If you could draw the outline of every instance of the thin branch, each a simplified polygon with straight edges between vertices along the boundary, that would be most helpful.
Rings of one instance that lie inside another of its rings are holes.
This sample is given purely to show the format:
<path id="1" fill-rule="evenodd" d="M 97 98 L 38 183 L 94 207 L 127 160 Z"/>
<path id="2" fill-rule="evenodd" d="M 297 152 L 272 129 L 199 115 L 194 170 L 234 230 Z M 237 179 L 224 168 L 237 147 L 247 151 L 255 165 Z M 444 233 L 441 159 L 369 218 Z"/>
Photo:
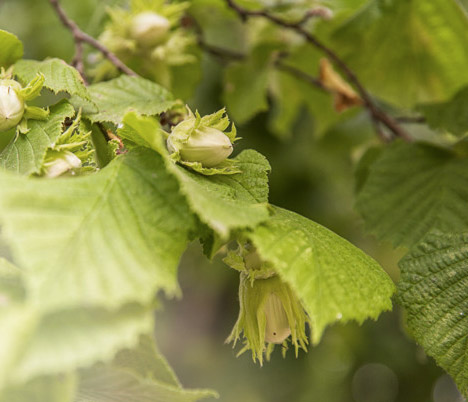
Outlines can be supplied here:
<path id="1" fill-rule="evenodd" d="M 280 54 L 273 65 L 278 70 L 283 71 L 298 79 L 307 83 L 327 93 L 331 93 L 332 92 L 323 85 L 319 78 L 313 76 L 283 61 L 286 55 Z M 206 52 L 224 61 L 235 61 L 244 60 L 247 56 L 244 54 L 235 52 L 229 49 L 210 45 L 205 42 L 201 37 L 198 41 L 200 47 Z M 392 139 L 383 130 L 377 119 L 372 118 L 371 120 L 377 134 L 383 142 L 388 142 Z M 409 121 L 411 118 L 402 117 L 401 119 L 403 123 L 415 122 L 416 118 Z M 400 121 L 400 118 L 396 120 Z"/>
<path id="2" fill-rule="evenodd" d="M 293 76 L 314 86 L 321 90 L 326 92 L 330 92 L 322 83 L 319 78 L 314 77 L 291 65 L 284 63 L 282 59 L 278 59 L 275 64 L 275 67 L 279 70 L 286 72 Z"/>
<path id="3" fill-rule="evenodd" d="M 411 138 L 402 127 L 399 126 L 398 122 L 382 110 L 375 104 L 370 95 L 352 70 L 348 66 L 333 50 L 329 48 L 302 26 L 302 21 L 296 22 L 290 22 L 283 19 L 272 14 L 266 10 L 249 10 L 240 6 L 233 0 L 226 0 L 229 7 L 235 11 L 244 22 L 251 17 L 262 17 L 272 22 L 277 25 L 294 31 L 303 37 L 306 41 L 314 46 L 325 54 L 342 72 L 355 87 L 363 101 L 365 106 L 368 110 L 375 124 L 382 124 L 388 128 L 394 135 L 410 142 Z"/>
<path id="4" fill-rule="evenodd" d="M 76 45 L 75 46 L 76 53 L 75 54 L 74 61 L 78 67 L 83 64 L 83 53 L 82 44 L 87 43 L 99 51 L 118 69 L 122 72 L 130 76 L 138 76 L 134 71 L 127 66 L 112 52 L 94 38 L 84 32 L 78 27 L 76 23 L 67 16 L 64 10 L 60 5 L 58 0 L 49 0 L 63 25 L 71 31 Z"/>
<path id="5" fill-rule="evenodd" d="M 194 28 L 196 32 L 197 40 L 198 44 L 203 51 L 225 61 L 241 61 L 246 59 L 248 55 L 229 49 L 209 44 L 205 41 L 202 30 L 198 23 L 194 18 L 190 17 L 190 20 L 185 20 L 185 25 Z M 274 63 L 274 67 L 278 69 L 286 72 L 322 90 L 329 92 L 322 84 L 319 79 L 308 74 L 297 68 L 283 62 L 283 60 L 287 55 L 287 53 L 280 53 Z"/>
<path id="6" fill-rule="evenodd" d="M 85 73 L 83 57 L 83 42 L 75 39 L 75 54 L 73 58 L 71 63 L 73 67 L 75 67 L 80 74 L 83 79 L 85 83 L 85 85 L 87 85 L 87 81 Z"/>
<path id="7" fill-rule="evenodd" d="M 329 8 L 319 6 L 312 9 L 308 10 L 300 20 L 295 23 L 298 25 L 303 25 L 311 19 L 314 18 L 321 18 L 325 20 L 328 20 L 332 18 L 333 14 L 333 13 Z"/>
<path id="8" fill-rule="evenodd" d="M 228 49 L 209 44 L 205 42 L 202 36 L 198 36 L 197 39 L 198 45 L 206 52 L 212 55 L 221 59 L 234 60 L 240 61 L 246 58 L 245 54 Z"/>
<path id="9" fill-rule="evenodd" d="M 399 116 L 394 119 L 400 123 L 407 124 L 423 124 L 426 122 L 426 118 L 423 116 Z"/>

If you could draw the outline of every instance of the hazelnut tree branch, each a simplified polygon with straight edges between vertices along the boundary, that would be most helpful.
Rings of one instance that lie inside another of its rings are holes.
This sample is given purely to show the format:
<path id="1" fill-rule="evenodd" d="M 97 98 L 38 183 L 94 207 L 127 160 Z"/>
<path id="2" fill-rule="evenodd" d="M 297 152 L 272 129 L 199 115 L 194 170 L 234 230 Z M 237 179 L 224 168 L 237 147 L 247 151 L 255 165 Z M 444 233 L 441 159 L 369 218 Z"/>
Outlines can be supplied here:
<path id="1" fill-rule="evenodd" d="M 293 22 L 287 21 L 273 14 L 266 10 L 249 10 L 239 5 L 233 0 L 226 0 L 229 7 L 236 12 L 244 22 L 251 17 L 259 17 L 264 18 L 281 27 L 294 31 L 303 37 L 306 41 L 314 46 L 327 56 L 341 71 L 347 78 L 350 83 L 353 84 L 363 101 L 364 105 L 367 109 L 376 127 L 381 124 L 388 128 L 393 135 L 409 142 L 412 140 L 406 131 L 400 126 L 396 120 L 377 106 L 369 93 L 362 84 L 356 75 L 350 68 L 336 53 L 303 27 L 303 19 L 297 22 Z"/>
<path id="2" fill-rule="evenodd" d="M 127 66 L 112 52 L 94 38 L 81 30 L 74 21 L 69 18 L 57 0 L 49 0 L 51 4 L 63 25 L 72 33 L 75 44 L 75 55 L 72 63 L 84 78 L 83 51 L 83 43 L 86 43 L 102 53 L 104 57 L 108 59 L 118 70 L 130 76 L 138 76 L 135 72 Z"/>
<path id="3" fill-rule="evenodd" d="M 322 91 L 330 93 L 330 90 L 323 85 L 319 78 L 313 76 L 283 61 L 287 54 L 279 54 L 273 65 L 277 69 L 287 73 L 294 77 L 311 85 Z M 244 60 L 247 56 L 245 54 L 234 51 L 233 50 L 208 44 L 203 37 L 203 33 L 197 30 L 197 40 L 201 49 L 207 53 L 225 62 Z M 371 119 L 377 134 L 385 143 L 389 141 L 388 135 L 384 132 L 376 119 Z"/>
<path id="4" fill-rule="evenodd" d="M 394 119 L 400 123 L 409 124 L 422 124 L 426 123 L 426 118 L 423 116 L 399 116 Z"/>

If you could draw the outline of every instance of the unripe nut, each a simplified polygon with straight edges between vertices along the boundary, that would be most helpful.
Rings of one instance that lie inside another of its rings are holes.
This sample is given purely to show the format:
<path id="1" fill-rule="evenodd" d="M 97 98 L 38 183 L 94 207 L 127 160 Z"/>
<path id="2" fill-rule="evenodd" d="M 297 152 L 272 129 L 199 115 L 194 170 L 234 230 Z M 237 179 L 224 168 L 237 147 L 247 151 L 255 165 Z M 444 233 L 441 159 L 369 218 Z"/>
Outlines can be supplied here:
<path id="1" fill-rule="evenodd" d="M 140 45 L 144 47 L 152 47 L 161 43 L 165 38 L 170 28 L 170 21 L 166 18 L 156 13 L 149 11 L 137 14 L 132 20 L 130 30 L 130 34 L 133 39 L 137 40 Z"/>
<path id="2" fill-rule="evenodd" d="M 194 130 L 187 142 L 180 145 L 173 142 L 171 136 L 168 137 L 167 146 L 170 153 L 178 151 L 182 160 L 189 162 L 199 162 L 203 166 L 208 168 L 215 167 L 225 160 L 233 151 L 233 147 L 229 138 L 221 131 L 217 129 L 209 127 L 204 127 Z"/>
<path id="3" fill-rule="evenodd" d="M 18 92 L 21 88 L 20 84 L 12 80 L 0 80 L 0 132 L 9 130 L 11 128 L 15 127 L 21 120 L 25 111 L 24 101 Z"/>
<path id="4" fill-rule="evenodd" d="M 280 298 L 274 293 L 270 293 L 266 300 L 264 309 L 266 321 L 265 332 L 265 341 L 276 344 L 280 344 L 291 335 L 291 330 L 289 324 L 288 318 Z"/>

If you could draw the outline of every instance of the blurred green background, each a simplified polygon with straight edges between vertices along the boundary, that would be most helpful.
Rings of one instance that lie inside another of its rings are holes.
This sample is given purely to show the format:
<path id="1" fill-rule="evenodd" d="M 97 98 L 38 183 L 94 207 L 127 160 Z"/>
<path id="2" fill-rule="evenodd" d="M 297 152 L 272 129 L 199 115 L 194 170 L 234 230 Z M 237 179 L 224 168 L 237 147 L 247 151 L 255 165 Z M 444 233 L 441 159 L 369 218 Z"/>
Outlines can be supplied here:
<path id="1" fill-rule="evenodd" d="M 181 300 L 164 301 L 157 315 L 156 333 L 162 350 L 186 387 L 211 387 L 221 393 L 221 402 L 268 402 L 463 402 L 449 377 L 406 335 L 401 311 L 396 305 L 393 312 L 382 314 L 377 322 L 368 321 L 361 326 L 353 323 L 333 326 L 327 330 L 319 346 L 311 349 L 307 355 L 301 351 L 296 359 L 291 352 L 283 359 L 278 349 L 270 362 L 261 367 L 253 363 L 248 353 L 235 359 L 236 351 L 223 343 L 236 320 L 238 312 L 237 290 L 238 274 L 224 265 L 218 255 L 211 263 L 203 256 L 199 244 L 192 244 L 182 259 L 179 274 L 183 295 Z M 360 219 L 353 210 L 354 194 L 354 167 L 366 144 L 376 140 L 365 116 L 360 114 L 320 136 L 314 133 L 315 120 L 304 111 L 289 140 L 281 140 L 268 132 L 268 113 L 261 114 L 247 124 L 238 128 L 242 139 L 235 152 L 245 148 L 255 148 L 266 156 L 272 165 L 270 181 L 270 201 L 274 204 L 293 210 L 326 226 L 364 250 L 378 260 L 393 279 L 398 280 L 397 262 L 405 250 L 394 251 L 388 244 L 379 244 L 372 238 L 365 236 Z M 0 0 L 0 27 L 16 34 L 25 44 L 25 57 L 41 60 L 47 57 L 58 57 L 71 61 L 74 49 L 71 35 L 60 25 L 47 0 Z M 211 113 L 222 107 L 221 94 L 222 65 L 210 56 L 203 56 L 203 76 L 196 93 L 188 103 L 202 113 Z M 106 5 L 125 1 L 63 0 L 62 4 L 73 19 L 89 34 L 99 36 L 105 16 Z"/>

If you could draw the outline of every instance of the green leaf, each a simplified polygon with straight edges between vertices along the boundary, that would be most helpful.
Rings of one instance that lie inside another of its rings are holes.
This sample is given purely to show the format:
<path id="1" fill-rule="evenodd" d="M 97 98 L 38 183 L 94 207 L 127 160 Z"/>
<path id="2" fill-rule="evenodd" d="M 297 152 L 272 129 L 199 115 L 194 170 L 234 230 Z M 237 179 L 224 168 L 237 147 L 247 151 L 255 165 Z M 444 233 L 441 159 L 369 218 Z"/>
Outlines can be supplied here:
<path id="1" fill-rule="evenodd" d="M 468 131 L 468 116 L 466 112 L 468 109 L 468 86 L 456 93 L 454 97 L 447 102 L 433 103 L 419 105 L 418 109 L 424 116 L 429 126 L 436 129 L 440 129 L 451 133 L 460 136 L 464 134 Z"/>
<path id="2" fill-rule="evenodd" d="M 378 263 L 344 239 L 318 224 L 292 212 L 275 207 L 272 217 L 266 222 L 246 234 L 252 240 L 263 260 L 270 262 L 283 280 L 288 283 L 303 303 L 312 323 L 312 339 L 314 344 L 318 343 L 326 326 L 336 321 L 343 322 L 355 320 L 361 323 L 367 318 L 376 319 L 381 312 L 392 308 L 391 297 L 394 291 L 394 285 L 388 276 Z"/>
<path id="3" fill-rule="evenodd" d="M 74 402 L 74 397 L 76 389 L 76 376 L 73 374 L 62 374 L 64 375 L 37 378 L 23 385 L 8 388 L 2 392 L 0 390 L 0 402 Z"/>
<path id="4" fill-rule="evenodd" d="M 235 158 L 238 166 L 242 173 L 228 176 L 224 175 L 205 176 L 195 173 L 174 164 L 171 170 L 176 176 L 181 186 L 181 190 L 186 196 L 190 206 L 203 222 L 224 238 L 228 237 L 230 231 L 239 228 L 252 228 L 261 222 L 267 219 L 269 214 L 267 205 L 268 189 L 268 174 L 271 168 L 265 157 L 253 150 L 245 150 Z"/>
<path id="5" fill-rule="evenodd" d="M 47 150 L 56 140 L 63 131 L 63 123 L 65 119 L 73 117 L 75 113 L 74 108 L 65 100 L 51 107 L 49 117 L 45 121 L 37 120 L 32 120 L 28 122 L 29 131 L 26 135 L 21 134 L 17 136 L 16 140 L 12 142 L 4 149 L 0 155 L 0 166 L 7 170 L 10 170 L 20 174 L 27 175 L 38 173 L 42 165 Z"/>
<path id="6" fill-rule="evenodd" d="M 355 192 L 359 193 L 366 182 L 368 178 L 370 168 L 373 164 L 380 156 L 383 150 L 383 148 L 379 146 L 372 146 L 366 150 L 359 160 L 355 167 L 354 173 L 355 179 Z"/>
<path id="7" fill-rule="evenodd" d="M 19 396 L 28 394 L 31 380 L 44 376 L 54 375 L 59 376 L 63 373 L 71 372 L 77 368 L 89 366 L 95 362 L 114 358 L 116 352 L 123 348 L 132 348 L 138 345 L 140 336 L 151 333 L 154 326 L 152 306 L 145 307 L 135 304 L 128 304 L 117 310 L 109 311 L 102 308 L 81 308 L 59 311 L 48 314 L 42 314 L 37 307 L 42 301 L 36 301 L 36 306 L 27 303 L 23 305 L 9 303 L 0 306 L 0 325 L 2 329 L 0 333 L 0 402 L 3 388 L 13 400 L 13 395 Z M 5 284 L 5 279 L 14 279 L 14 286 L 23 278 L 17 268 L 2 260 L 0 267 L 0 285 Z M 31 382 L 40 386 L 44 383 L 44 393 L 51 384 L 54 391 L 54 382 L 51 378 L 44 382 L 40 380 Z M 153 362 L 153 366 L 162 364 L 162 360 Z"/>
<path id="8" fill-rule="evenodd" d="M 157 290 L 162 289 L 169 294 L 177 294 L 179 289 L 176 279 L 176 270 L 180 256 L 184 250 L 194 226 L 194 219 L 179 191 L 178 183 L 166 170 L 161 157 L 155 152 L 139 148 L 115 159 L 105 168 L 94 175 L 50 180 L 28 179 L 5 173 L 0 174 L 0 218 L 6 238 L 9 242 L 16 262 L 29 272 L 26 282 L 32 299 L 40 299 L 41 309 L 48 310 L 70 308 L 82 305 L 116 308 L 125 303 L 135 301 L 147 304 Z"/>
<path id="9" fill-rule="evenodd" d="M 0 257 L 0 309 L 4 306 L 10 305 L 13 301 L 13 303 L 21 302 L 25 296 L 25 290 L 22 275 L 22 271 L 5 259 Z"/>
<path id="10" fill-rule="evenodd" d="M 154 337 L 149 335 L 144 335 L 140 337 L 138 345 L 131 349 L 123 349 L 117 354 L 113 362 L 116 366 L 130 370 L 141 377 L 154 379 L 180 388 L 181 384 L 167 361 L 160 352 L 156 345 Z"/>
<path id="11" fill-rule="evenodd" d="M 122 139 L 128 149 L 140 146 L 152 149 L 163 155 L 168 155 L 168 152 L 163 152 L 166 148 L 166 144 L 160 123 L 155 119 L 150 117 L 142 116 L 134 112 L 127 112 L 122 119 L 122 127 L 119 128 L 117 132 L 118 136 Z"/>
<path id="12" fill-rule="evenodd" d="M 160 353 L 152 336 L 142 336 L 137 347 L 130 349 L 125 349 L 119 352 L 112 363 L 105 365 L 97 365 L 82 372 L 77 402 L 118 402 L 122 400 L 132 402 L 177 401 L 184 402 L 195 401 L 209 397 L 218 397 L 214 391 L 206 390 L 189 390 L 183 389 L 175 375 L 165 359 Z"/>
<path id="13" fill-rule="evenodd" d="M 147 146 L 156 150 L 164 157 L 168 171 L 172 173 L 180 183 L 181 191 L 186 197 L 191 209 L 197 214 L 200 219 L 224 238 L 226 238 L 231 230 L 238 228 L 254 227 L 262 221 L 268 218 L 268 209 L 266 204 L 268 199 L 268 174 L 270 170 L 269 164 L 265 157 L 253 150 L 245 150 L 234 159 L 242 173 L 227 176 L 221 175 L 205 176 L 189 170 L 174 163 L 169 157 L 159 125 L 154 119 L 142 117 L 130 112 L 124 118 L 124 127 L 117 132 L 122 138 L 135 144 Z"/>
<path id="14" fill-rule="evenodd" d="M 7 68 L 23 57 L 23 45 L 21 41 L 13 34 L 6 31 L 0 29 L 0 50 L 1 48 L 0 57 L 0 67 Z"/>
<path id="15" fill-rule="evenodd" d="M 271 52 L 277 48 L 271 44 L 256 47 L 248 59 L 249 60 L 233 64 L 226 69 L 225 76 L 224 101 L 226 103 L 229 113 L 238 124 L 243 124 L 259 112 L 264 111 L 268 109 L 267 94 L 268 78 L 271 68 Z"/>
<path id="16" fill-rule="evenodd" d="M 339 121 L 347 117 L 357 109 L 352 107 L 349 111 L 338 113 L 334 108 L 332 94 L 319 89 L 313 84 L 297 76 L 289 71 L 287 67 L 291 67 L 302 72 L 312 78 L 319 76 L 319 62 L 323 55 L 308 44 L 304 44 L 291 51 L 287 58 L 282 59 L 276 70 L 272 71 L 270 75 L 270 92 L 273 98 L 273 102 L 269 122 L 269 126 L 274 133 L 282 138 L 290 138 L 296 125 L 298 119 L 303 113 L 303 108 L 307 109 L 314 118 L 314 124 L 313 128 L 314 134 L 323 134 L 326 130 Z"/>
<path id="17" fill-rule="evenodd" d="M 395 245 L 412 246 L 433 229 L 449 232 L 468 229 L 468 216 L 466 212 L 466 201 L 468 197 L 468 158 L 459 157 L 449 150 L 422 143 L 408 144 L 397 142 L 386 148 L 369 169 L 368 176 L 357 198 L 356 207 L 364 219 L 367 229 L 381 239 L 389 240 Z"/>
<path id="18" fill-rule="evenodd" d="M 468 233 L 458 234 L 431 234 L 420 243 L 400 262 L 401 272 L 401 279 L 399 285 L 399 301 L 406 309 L 408 326 L 411 333 L 418 343 L 421 344 L 427 354 L 435 358 L 436 362 L 452 376 L 463 395 L 468 396 L 468 262 Z"/>
<path id="19" fill-rule="evenodd" d="M 88 87 L 89 92 L 98 109 L 98 111 L 84 107 L 84 115 L 93 122 L 112 122 L 117 124 L 121 122 L 124 115 L 127 111 L 134 111 L 140 114 L 147 115 L 156 115 L 166 111 L 175 105 L 176 103 L 171 94 L 161 86 L 149 80 L 139 77 L 131 77 L 123 75 L 115 79 L 92 85 Z"/>
<path id="20" fill-rule="evenodd" d="M 276 71 L 271 74 L 270 86 L 270 91 L 274 98 L 274 101 L 270 117 L 269 126 L 274 133 L 282 138 L 291 138 L 298 119 L 301 115 L 302 108 L 306 107 L 307 109 L 314 118 L 314 133 L 318 134 L 322 134 L 335 123 L 347 117 L 357 109 L 353 108 L 340 114 L 334 110 L 332 95 L 321 90 L 312 85 L 285 72 L 281 71 Z M 309 59 L 305 59 L 301 62 L 314 63 Z M 307 71 L 307 69 L 296 67 L 303 71 Z"/>
<path id="21" fill-rule="evenodd" d="M 80 131 L 86 133 L 91 131 L 91 142 L 95 152 L 94 156 L 96 164 L 100 168 L 104 167 L 113 160 L 116 156 L 116 151 L 119 146 L 117 139 L 111 140 L 108 141 L 106 130 L 104 126 L 97 124 L 92 123 L 86 119 L 81 119 L 80 124 Z"/>
<path id="22" fill-rule="evenodd" d="M 23 84 L 27 84 L 36 77 L 38 73 L 42 73 L 45 77 L 44 86 L 56 93 L 65 92 L 71 95 L 75 95 L 83 99 L 90 101 L 90 96 L 78 71 L 60 59 L 52 58 L 43 61 L 27 60 L 21 60 L 16 63 L 14 69 L 15 74 Z"/>
<path id="23" fill-rule="evenodd" d="M 373 0 L 333 34 L 331 46 L 349 65 L 358 75 L 368 89 L 383 99 L 405 108 L 421 102 L 442 101 L 452 96 L 455 92 L 468 83 L 468 77 L 465 73 L 468 62 L 468 19 L 456 0 Z"/>
<path id="24" fill-rule="evenodd" d="M 110 361 L 120 349 L 133 347 L 138 344 L 140 335 L 151 333 L 154 323 L 152 309 L 135 304 L 130 304 L 114 311 L 109 311 L 99 308 L 80 308 L 51 313 L 44 316 L 38 320 L 35 329 L 29 332 L 29 337 L 22 337 L 21 351 L 9 373 L 9 379 L 12 384 L 20 384 L 41 375 L 54 375 L 72 371 L 77 368 L 87 367 L 99 361 Z M 33 319 L 38 317 L 37 311 L 30 310 L 30 314 Z M 12 334 L 18 335 L 18 331 L 9 329 Z"/>
<path id="25" fill-rule="evenodd" d="M 207 390 L 185 390 L 178 387 L 154 380 L 141 378 L 126 370 L 115 367 L 104 367 L 87 370 L 82 376 L 77 402 L 118 402 L 122 401 L 129 402 L 189 402 L 196 401 L 210 397 L 218 397 L 215 392 Z"/>
<path id="26" fill-rule="evenodd" d="M 0 306 L 0 337 L 0 398 L 2 395 L 2 391 L 5 386 L 11 379 L 11 373 L 14 365 L 23 352 L 25 341 L 33 332 L 38 320 L 37 316 L 31 308 L 16 305 L 10 306 Z"/>

